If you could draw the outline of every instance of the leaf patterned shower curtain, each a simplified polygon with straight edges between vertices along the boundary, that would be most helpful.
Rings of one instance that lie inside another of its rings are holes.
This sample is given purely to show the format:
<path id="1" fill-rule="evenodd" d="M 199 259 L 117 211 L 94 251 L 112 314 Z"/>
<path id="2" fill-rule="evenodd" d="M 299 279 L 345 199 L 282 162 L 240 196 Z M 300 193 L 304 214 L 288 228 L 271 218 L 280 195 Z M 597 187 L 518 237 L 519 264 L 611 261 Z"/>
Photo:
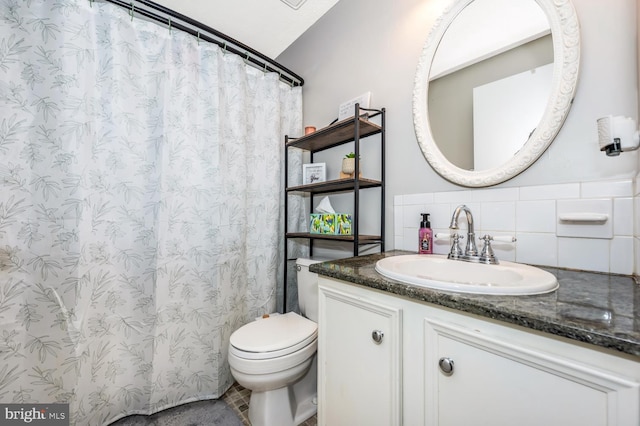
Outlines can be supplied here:
<path id="1" fill-rule="evenodd" d="M 246 65 L 242 59 L 186 34 L 130 16 L 129 12 L 109 4 L 84 0 L 0 0 L 0 402 L 34 403 L 69 402 L 73 425 L 103 425 L 129 414 L 154 412 L 189 401 L 219 397 L 233 381 L 226 359 L 229 335 L 248 320 L 276 308 L 276 283 L 282 280 L 282 147 L 284 134 L 300 134 L 302 91 L 279 82 L 277 74 L 267 74 Z"/>

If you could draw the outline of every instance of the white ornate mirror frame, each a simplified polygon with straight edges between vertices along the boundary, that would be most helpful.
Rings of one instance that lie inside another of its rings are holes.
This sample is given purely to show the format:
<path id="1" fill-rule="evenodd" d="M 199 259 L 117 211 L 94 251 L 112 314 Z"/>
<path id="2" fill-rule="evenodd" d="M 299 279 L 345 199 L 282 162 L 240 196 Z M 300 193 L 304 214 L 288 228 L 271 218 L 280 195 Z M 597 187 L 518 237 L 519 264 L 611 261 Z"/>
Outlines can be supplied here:
<path id="1" fill-rule="evenodd" d="M 471 171 L 460 168 L 451 163 L 436 146 L 428 120 L 428 104 L 429 74 L 436 50 L 446 30 L 459 13 L 474 0 L 454 0 L 444 12 L 435 24 L 428 37 L 420 57 L 415 77 L 413 97 L 413 109 L 414 127 L 419 145 L 426 159 L 436 172 L 449 181 L 466 187 L 484 187 L 498 184 L 507 181 L 525 170 L 539 158 L 553 141 L 566 119 L 574 97 L 578 79 L 580 56 L 580 37 L 578 17 L 570 0 L 535 0 L 548 17 L 553 38 L 554 62 L 551 95 L 539 124 L 523 147 L 513 158 L 500 166 L 480 171 Z"/>

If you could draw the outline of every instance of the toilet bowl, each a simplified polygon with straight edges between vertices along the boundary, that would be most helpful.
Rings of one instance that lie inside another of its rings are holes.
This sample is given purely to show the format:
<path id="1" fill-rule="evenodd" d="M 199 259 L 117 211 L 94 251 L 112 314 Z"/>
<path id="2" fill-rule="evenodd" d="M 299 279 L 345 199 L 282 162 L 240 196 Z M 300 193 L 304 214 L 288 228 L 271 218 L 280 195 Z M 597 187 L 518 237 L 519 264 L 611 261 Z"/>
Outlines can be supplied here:
<path id="1" fill-rule="evenodd" d="M 249 416 L 252 426 L 297 426 L 316 413 L 317 377 L 317 363 L 316 359 L 317 343 L 317 275 L 308 271 L 308 266 L 318 260 L 297 259 L 299 304 L 302 315 L 307 311 L 311 318 L 307 318 L 294 312 L 272 315 L 267 318 L 262 318 L 242 326 L 231 335 L 228 356 L 231 373 L 238 383 L 252 392 L 249 404 Z"/>

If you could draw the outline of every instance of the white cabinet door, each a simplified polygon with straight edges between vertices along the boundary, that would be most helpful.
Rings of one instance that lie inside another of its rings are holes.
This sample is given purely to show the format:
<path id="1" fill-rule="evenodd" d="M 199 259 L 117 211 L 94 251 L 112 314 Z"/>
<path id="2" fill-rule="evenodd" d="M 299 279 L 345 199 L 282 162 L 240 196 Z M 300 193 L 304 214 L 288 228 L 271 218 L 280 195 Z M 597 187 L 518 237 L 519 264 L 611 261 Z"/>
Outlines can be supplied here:
<path id="1" fill-rule="evenodd" d="M 341 291 L 320 286 L 319 312 L 318 370 L 319 396 L 318 419 L 320 425 L 333 426 L 390 426 L 402 424 L 401 379 L 402 316 L 399 308 L 376 303 Z"/>
<path id="2" fill-rule="evenodd" d="M 448 323 L 425 319 L 425 401 L 427 425 L 437 426 L 458 426 L 462 425 L 487 426 L 637 426 L 640 397 L 639 384 L 593 366 L 576 362 L 541 350 L 512 345 L 507 341 L 493 337 L 489 337 L 476 330 L 471 330 Z M 443 358 L 454 363 L 451 375 L 444 374 L 438 363 Z"/>

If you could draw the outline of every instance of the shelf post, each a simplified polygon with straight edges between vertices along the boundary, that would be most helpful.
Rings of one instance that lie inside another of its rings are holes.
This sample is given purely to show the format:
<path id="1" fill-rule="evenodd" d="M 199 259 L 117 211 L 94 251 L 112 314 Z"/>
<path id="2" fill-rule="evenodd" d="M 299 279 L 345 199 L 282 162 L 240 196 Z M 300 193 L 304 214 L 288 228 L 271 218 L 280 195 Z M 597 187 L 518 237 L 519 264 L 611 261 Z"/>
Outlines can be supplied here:
<path id="1" fill-rule="evenodd" d="M 385 161 L 386 155 L 385 151 L 386 137 L 385 108 L 383 107 L 381 110 L 381 179 L 381 208 L 380 247 L 380 253 L 385 251 L 385 200 Z"/>
<path id="2" fill-rule="evenodd" d="M 359 139 L 360 131 L 360 106 L 357 102 L 354 107 L 354 149 L 355 159 L 354 182 L 354 213 L 352 221 L 352 231 L 354 235 L 354 245 L 353 250 L 354 256 L 358 256 L 359 252 L 359 195 L 360 183 L 359 179 L 360 167 Z"/>
<path id="3" fill-rule="evenodd" d="M 287 304 L 288 270 L 288 240 L 287 236 L 288 228 L 288 196 L 285 190 L 284 196 L 284 265 L 283 278 L 284 276 L 283 291 L 283 296 L 282 313 L 286 313 Z M 285 135 L 285 143 L 284 168 L 285 166 L 284 175 L 284 185 L 285 189 L 288 187 L 288 152 L 289 150 L 288 145 L 289 139 L 288 135 Z"/>

